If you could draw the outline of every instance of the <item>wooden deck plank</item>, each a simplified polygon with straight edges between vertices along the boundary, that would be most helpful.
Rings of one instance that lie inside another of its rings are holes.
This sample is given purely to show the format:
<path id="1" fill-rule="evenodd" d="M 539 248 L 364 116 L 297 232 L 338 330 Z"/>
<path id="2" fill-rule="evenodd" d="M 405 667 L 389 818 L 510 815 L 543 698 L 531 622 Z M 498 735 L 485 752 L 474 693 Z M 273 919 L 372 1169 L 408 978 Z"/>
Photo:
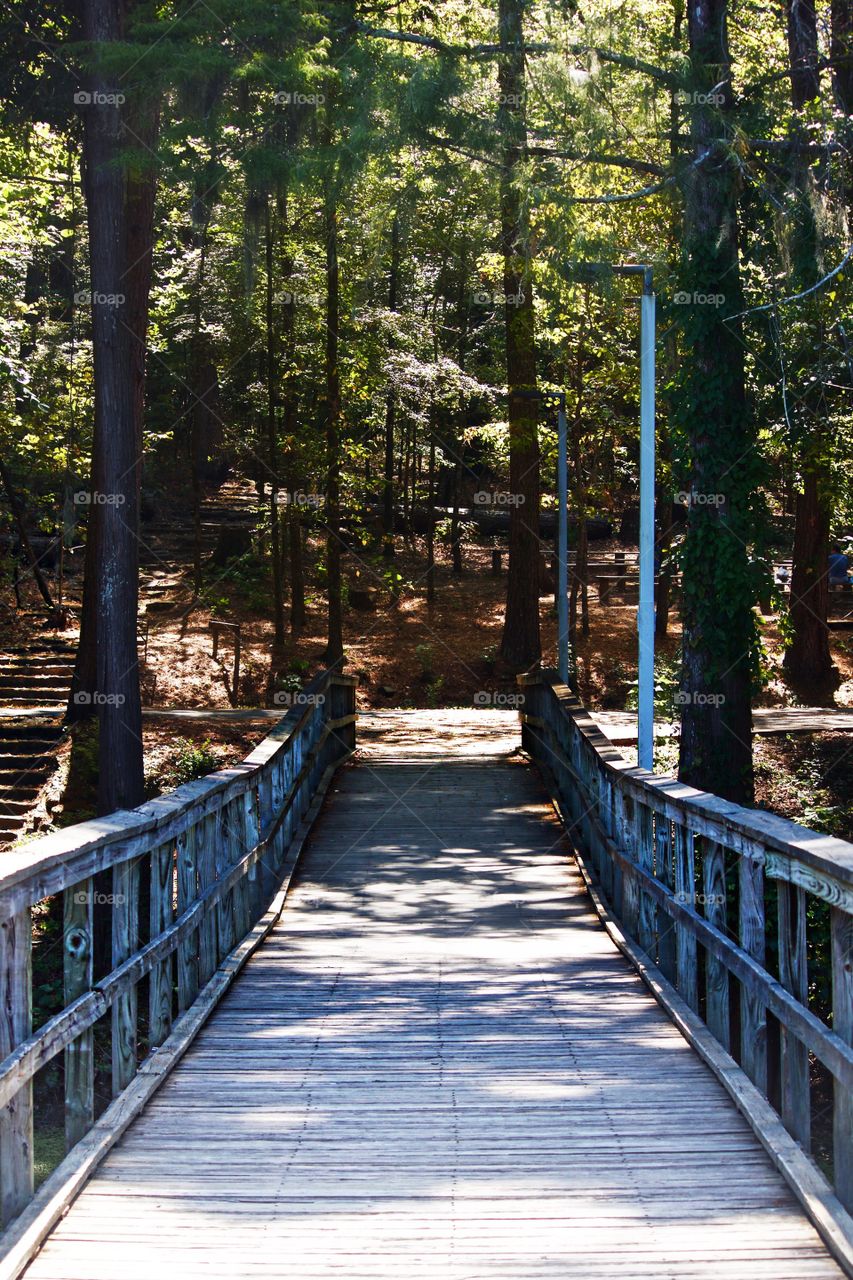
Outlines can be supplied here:
<path id="1" fill-rule="evenodd" d="M 460 757 L 448 755 L 447 715 L 373 718 L 360 765 L 344 770 L 313 834 L 281 923 L 249 964 L 180 1065 L 101 1167 L 27 1271 L 30 1280 L 150 1280 L 151 1275 L 366 1280 L 477 1280 L 650 1279 L 819 1280 L 842 1275 L 724 1091 L 659 1009 L 598 924 L 534 774 L 516 758 L 483 760 L 482 722 L 466 724 Z M 495 715 L 488 725 L 507 753 L 515 744 L 509 719 Z"/>

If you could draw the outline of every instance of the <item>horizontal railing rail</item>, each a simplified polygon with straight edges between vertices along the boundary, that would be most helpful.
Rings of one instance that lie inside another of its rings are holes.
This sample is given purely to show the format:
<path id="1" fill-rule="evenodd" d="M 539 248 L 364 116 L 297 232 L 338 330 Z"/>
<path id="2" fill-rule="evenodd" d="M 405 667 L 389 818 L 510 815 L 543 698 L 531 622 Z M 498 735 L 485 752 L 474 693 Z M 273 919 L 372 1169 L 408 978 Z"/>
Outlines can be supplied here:
<path id="1" fill-rule="evenodd" d="M 743 807 L 629 764 L 604 736 L 584 708 L 552 672 L 541 671 L 523 677 L 522 737 L 525 749 L 543 770 L 592 887 L 630 938 L 779 1114 L 788 1132 L 822 1172 L 831 1172 L 836 1197 L 847 1210 L 853 1209 L 853 845 L 769 813 Z"/>
<path id="2" fill-rule="evenodd" d="M 34 1197 L 33 1080 L 40 1070 L 63 1053 L 66 1150 L 71 1151 L 96 1125 L 96 1057 L 109 1062 L 110 1092 L 115 1100 L 127 1090 L 140 1068 L 170 1036 L 265 913 L 289 868 L 288 852 L 315 795 L 355 743 L 355 678 L 325 671 L 295 697 L 296 704 L 242 764 L 212 774 L 134 809 L 60 830 L 4 855 L 0 868 L 0 1206 L 4 1228 L 20 1215 Z M 62 946 L 62 1007 L 33 1030 L 33 909 L 43 918 L 62 918 L 57 930 Z"/>

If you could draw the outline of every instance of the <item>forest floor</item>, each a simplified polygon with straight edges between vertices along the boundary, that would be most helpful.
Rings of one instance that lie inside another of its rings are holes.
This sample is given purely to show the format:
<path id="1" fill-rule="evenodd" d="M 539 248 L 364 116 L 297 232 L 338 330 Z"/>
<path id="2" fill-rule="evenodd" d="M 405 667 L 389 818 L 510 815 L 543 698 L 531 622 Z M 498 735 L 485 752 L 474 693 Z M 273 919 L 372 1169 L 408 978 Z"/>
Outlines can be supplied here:
<path id="1" fill-rule="evenodd" d="M 453 576 L 444 548 L 440 548 L 434 605 L 427 605 L 423 546 L 399 547 L 392 568 L 397 580 L 398 602 L 391 598 L 389 565 L 375 555 L 347 554 L 342 562 L 346 584 L 377 587 L 377 608 L 367 611 L 345 608 L 346 671 L 359 677 L 358 704 L 361 710 L 396 707 L 511 706 L 516 685 L 497 659 L 507 575 L 491 573 L 491 545 L 466 544 L 463 575 Z M 272 649 L 269 571 L 250 555 L 226 570 L 206 570 L 202 596 L 195 603 L 188 574 L 170 595 L 171 610 L 152 612 L 142 677 L 144 705 L 155 710 L 269 707 L 287 709 L 289 693 L 323 667 L 325 613 L 320 543 L 312 539 L 307 549 L 307 620 L 303 633 L 276 652 Z M 755 738 L 757 801 L 764 806 L 850 839 L 853 835 L 848 799 L 853 787 L 853 734 L 831 733 Z M 151 795 L 243 757 L 267 730 L 263 722 L 176 722 L 150 715 L 144 725 L 146 774 Z M 590 591 L 589 635 L 577 638 L 576 657 L 581 696 L 590 709 L 623 710 L 633 705 L 636 673 L 636 607 L 599 606 L 594 589 Z M 678 721 L 674 701 L 680 632 L 677 610 L 672 610 L 669 633 L 658 652 L 658 719 Z M 764 707 L 799 704 L 781 676 L 781 641 L 775 619 L 763 619 L 767 682 L 756 702 Z M 242 645 L 240 680 L 236 696 L 232 687 L 232 650 L 226 642 L 214 659 L 210 623 L 215 619 L 240 622 Z M 833 699 L 836 707 L 853 707 L 853 639 L 837 632 L 832 647 L 842 681 Z M 555 660 L 556 622 L 553 595 L 543 595 L 540 602 L 544 657 L 551 664 Z M 44 799 L 54 821 L 61 820 L 61 792 L 67 767 L 67 746 L 60 751 L 63 766 Z M 32 622 L 8 612 L 0 634 L 0 644 L 7 645 L 32 629 Z M 655 767 L 671 772 L 677 765 L 677 738 L 658 742 Z M 619 543 L 594 543 L 595 554 L 611 554 Z M 69 599 L 79 593 L 79 584 L 71 580 Z"/>

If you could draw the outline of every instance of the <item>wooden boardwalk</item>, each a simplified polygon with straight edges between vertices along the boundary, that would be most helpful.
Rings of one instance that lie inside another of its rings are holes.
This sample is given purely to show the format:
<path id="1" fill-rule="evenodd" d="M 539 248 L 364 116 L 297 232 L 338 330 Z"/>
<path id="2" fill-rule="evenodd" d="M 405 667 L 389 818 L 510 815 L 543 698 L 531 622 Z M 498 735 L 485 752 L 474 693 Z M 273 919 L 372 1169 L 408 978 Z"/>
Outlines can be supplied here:
<path id="1" fill-rule="evenodd" d="M 459 755 L 449 752 L 440 715 L 404 720 L 398 715 L 370 719 L 358 763 L 340 773 L 313 834 L 285 914 L 167 1082 L 100 1168 L 26 1273 L 33 1280 L 149 1280 L 153 1277 L 289 1277 L 293 1280 L 511 1280 L 577 1277 L 803 1280 L 841 1275 L 726 1093 L 662 1013 L 596 921 L 535 774 L 519 757 L 487 758 L 486 723 L 511 752 L 517 731 L 503 715 L 457 734 Z"/>

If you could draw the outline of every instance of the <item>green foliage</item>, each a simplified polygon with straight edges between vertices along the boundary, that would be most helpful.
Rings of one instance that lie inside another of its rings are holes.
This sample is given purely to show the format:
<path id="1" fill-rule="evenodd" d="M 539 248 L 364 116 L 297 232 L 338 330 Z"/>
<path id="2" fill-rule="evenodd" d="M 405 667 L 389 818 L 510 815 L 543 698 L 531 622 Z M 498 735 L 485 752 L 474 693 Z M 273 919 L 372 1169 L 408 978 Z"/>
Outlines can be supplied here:
<path id="1" fill-rule="evenodd" d="M 426 677 L 431 677 L 434 669 L 434 652 L 431 645 L 422 643 L 415 647 L 415 656 L 421 668 L 422 674 Z"/>
<path id="2" fill-rule="evenodd" d="M 218 758 L 209 741 L 199 743 L 183 738 L 176 738 L 171 745 L 167 758 L 157 766 L 156 770 L 146 776 L 146 790 L 150 798 L 205 776 L 218 768 Z"/>
<path id="3" fill-rule="evenodd" d="M 670 724 L 678 721 L 679 709 L 677 701 L 680 680 L 679 657 L 659 653 L 655 654 L 654 674 L 654 719 Z M 638 681 L 628 681 L 628 691 L 625 703 L 625 711 L 637 711 L 638 703 Z"/>

